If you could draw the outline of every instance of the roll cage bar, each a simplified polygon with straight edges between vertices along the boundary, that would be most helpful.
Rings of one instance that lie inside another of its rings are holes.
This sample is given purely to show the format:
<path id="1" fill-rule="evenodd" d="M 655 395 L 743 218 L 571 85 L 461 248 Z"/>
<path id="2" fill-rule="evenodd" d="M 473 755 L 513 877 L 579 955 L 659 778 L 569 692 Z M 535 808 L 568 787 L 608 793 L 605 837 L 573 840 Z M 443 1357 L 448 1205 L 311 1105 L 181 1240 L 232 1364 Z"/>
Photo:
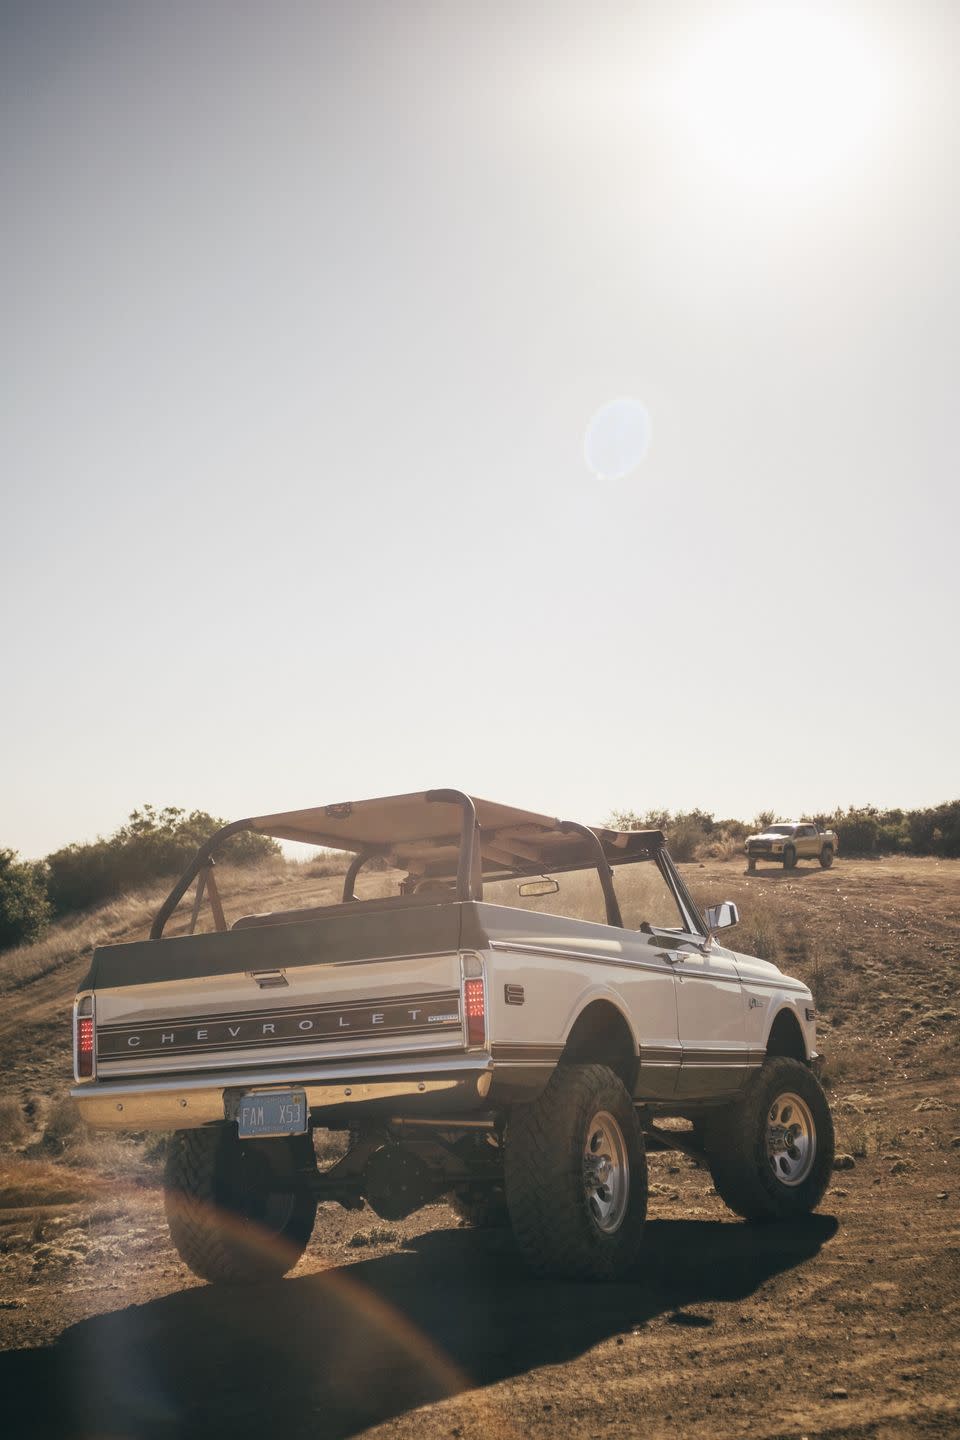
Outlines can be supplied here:
<path id="1" fill-rule="evenodd" d="M 666 848 L 665 837 L 659 832 L 645 832 L 646 850 L 626 850 L 627 837 L 635 832 L 601 832 L 609 838 L 609 852 L 599 832 L 577 821 L 553 822 L 559 834 L 580 836 L 588 850 L 573 863 L 553 865 L 532 861 L 528 864 L 491 862 L 491 868 L 484 872 L 481 850 L 481 831 L 474 799 L 460 790 L 438 789 L 425 792 L 423 798 L 429 803 L 457 805 L 461 812 L 455 895 L 457 901 L 483 900 L 483 878 L 496 879 L 555 873 L 596 867 L 603 894 L 608 924 L 622 929 L 623 924 L 619 903 L 613 883 L 613 866 L 653 859 L 676 898 L 689 932 L 707 936 L 707 926 Z M 190 929 L 195 927 L 203 895 L 208 894 L 217 930 L 227 929 L 214 873 L 217 854 L 234 835 L 246 831 L 269 834 L 254 818 L 229 823 L 204 842 L 178 879 L 155 916 L 150 931 L 151 940 L 161 940 L 165 926 L 196 878 L 197 884 Z M 388 852 L 389 846 L 366 843 L 357 849 L 344 877 L 342 901 L 353 902 L 355 881 L 363 864 Z"/>

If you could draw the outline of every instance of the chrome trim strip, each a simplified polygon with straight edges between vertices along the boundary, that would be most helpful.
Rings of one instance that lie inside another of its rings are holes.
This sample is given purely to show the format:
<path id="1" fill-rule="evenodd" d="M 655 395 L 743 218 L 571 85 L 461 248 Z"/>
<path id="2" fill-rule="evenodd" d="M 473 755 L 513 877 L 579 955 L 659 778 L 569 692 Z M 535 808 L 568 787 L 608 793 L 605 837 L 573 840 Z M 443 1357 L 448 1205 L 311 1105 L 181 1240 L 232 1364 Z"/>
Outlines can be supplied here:
<path id="1" fill-rule="evenodd" d="M 562 948 L 556 948 L 534 945 L 524 942 L 489 940 L 490 949 L 508 952 L 519 952 L 523 954 L 533 954 L 553 959 L 557 958 L 579 960 L 619 968 L 627 968 L 635 970 L 647 970 L 660 975 L 671 974 L 672 970 L 666 961 L 656 964 L 622 958 L 616 958 Z"/>
<path id="2" fill-rule="evenodd" d="M 557 1061 L 545 1058 L 539 1059 L 523 1059 L 515 1058 L 494 1060 L 491 1067 L 494 1071 L 507 1069 L 512 1070 L 517 1068 L 532 1069 L 539 1069 L 552 1071 L 557 1068 Z"/>
<path id="3" fill-rule="evenodd" d="M 563 1044 L 541 1043 L 495 1043 L 491 1047 L 491 1054 L 494 1060 L 516 1060 L 558 1061 L 564 1049 Z"/>
<path id="4" fill-rule="evenodd" d="M 386 963 L 396 961 L 419 960 L 439 958 L 445 958 L 457 959 L 460 954 L 457 950 L 445 949 L 441 951 L 427 952 L 416 952 L 399 955 L 389 955 L 328 962 L 317 962 L 318 965 L 322 964 L 330 968 L 342 968 L 352 966 Z"/>
<path id="5" fill-rule="evenodd" d="M 752 975 L 742 974 L 741 979 L 745 989 L 756 988 L 790 991 L 798 994 L 811 995 L 809 988 L 801 983 L 789 979 L 785 976 L 770 978 L 759 978 Z"/>
<path id="6" fill-rule="evenodd" d="M 674 966 L 682 964 L 684 968 L 675 970 L 679 979 L 702 978 L 707 979 L 715 983 L 729 983 L 739 986 L 743 983 L 738 973 L 727 974 L 702 970 L 689 970 L 682 960 L 672 962 Z"/>
<path id="7" fill-rule="evenodd" d="M 705 1069 L 723 1069 L 723 1070 L 760 1068 L 762 1062 L 749 1060 L 745 1058 L 728 1057 L 705 1060 L 693 1060 L 683 1059 L 682 1070 Z"/>

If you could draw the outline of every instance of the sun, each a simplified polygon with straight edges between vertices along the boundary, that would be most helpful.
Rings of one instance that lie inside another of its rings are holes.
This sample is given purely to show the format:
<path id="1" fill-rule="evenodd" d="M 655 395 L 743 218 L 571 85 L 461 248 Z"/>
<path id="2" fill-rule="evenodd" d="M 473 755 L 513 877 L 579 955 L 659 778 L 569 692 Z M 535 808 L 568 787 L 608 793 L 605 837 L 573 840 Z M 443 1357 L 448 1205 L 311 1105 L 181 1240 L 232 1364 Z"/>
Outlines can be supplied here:
<path id="1" fill-rule="evenodd" d="M 877 44 L 877 35 L 855 24 L 851 17 L 814 4 L 780 4 L 770 0 L 765 4 L 715 13 L 677 58 L 668 86 L 677 124 L 686 133 L 705 162 L 741 184 L 795 189 L 823 180 L 850 166 L 876 137 L 884 117 L 889 90 L 886 59 Z"/>

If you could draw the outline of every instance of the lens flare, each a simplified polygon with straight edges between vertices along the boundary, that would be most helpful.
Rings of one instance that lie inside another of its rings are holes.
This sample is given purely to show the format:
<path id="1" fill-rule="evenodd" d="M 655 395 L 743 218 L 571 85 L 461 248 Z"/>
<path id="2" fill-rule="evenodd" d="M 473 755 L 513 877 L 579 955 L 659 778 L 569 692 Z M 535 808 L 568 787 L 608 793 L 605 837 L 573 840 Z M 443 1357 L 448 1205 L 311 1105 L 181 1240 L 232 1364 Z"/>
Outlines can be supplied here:
<path id="1" fill-rule="evenodd" d="M 631 398 L 620 398 L 603 405 L 589 422 L 584 439 L 584 455 L 587 466 L 599 478 L 614 480 L 624 478 L 639 466 L 648 451 L 651 435 L 651 423 L 649 413 L 639 401 Z"/>

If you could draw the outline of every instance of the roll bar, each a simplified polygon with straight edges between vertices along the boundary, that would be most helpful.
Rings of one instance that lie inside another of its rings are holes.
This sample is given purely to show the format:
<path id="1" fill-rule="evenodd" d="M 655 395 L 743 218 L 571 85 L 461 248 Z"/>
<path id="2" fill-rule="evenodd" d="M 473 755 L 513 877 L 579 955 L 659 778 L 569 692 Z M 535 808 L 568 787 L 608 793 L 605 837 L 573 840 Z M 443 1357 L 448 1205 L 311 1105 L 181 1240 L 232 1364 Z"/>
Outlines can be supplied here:
<path id="1" fill-rule="evenodd" d="M 578 833 L 591 844 L 597 854 L 597 868 L 606 906 L 607 923 L 622 929 L 622 918 L 618 899 L 613 883 L 613 873 L 598 835 L 588 827 L 578 822 L 564 820 L 559 827 L 563 833 Z"/>

